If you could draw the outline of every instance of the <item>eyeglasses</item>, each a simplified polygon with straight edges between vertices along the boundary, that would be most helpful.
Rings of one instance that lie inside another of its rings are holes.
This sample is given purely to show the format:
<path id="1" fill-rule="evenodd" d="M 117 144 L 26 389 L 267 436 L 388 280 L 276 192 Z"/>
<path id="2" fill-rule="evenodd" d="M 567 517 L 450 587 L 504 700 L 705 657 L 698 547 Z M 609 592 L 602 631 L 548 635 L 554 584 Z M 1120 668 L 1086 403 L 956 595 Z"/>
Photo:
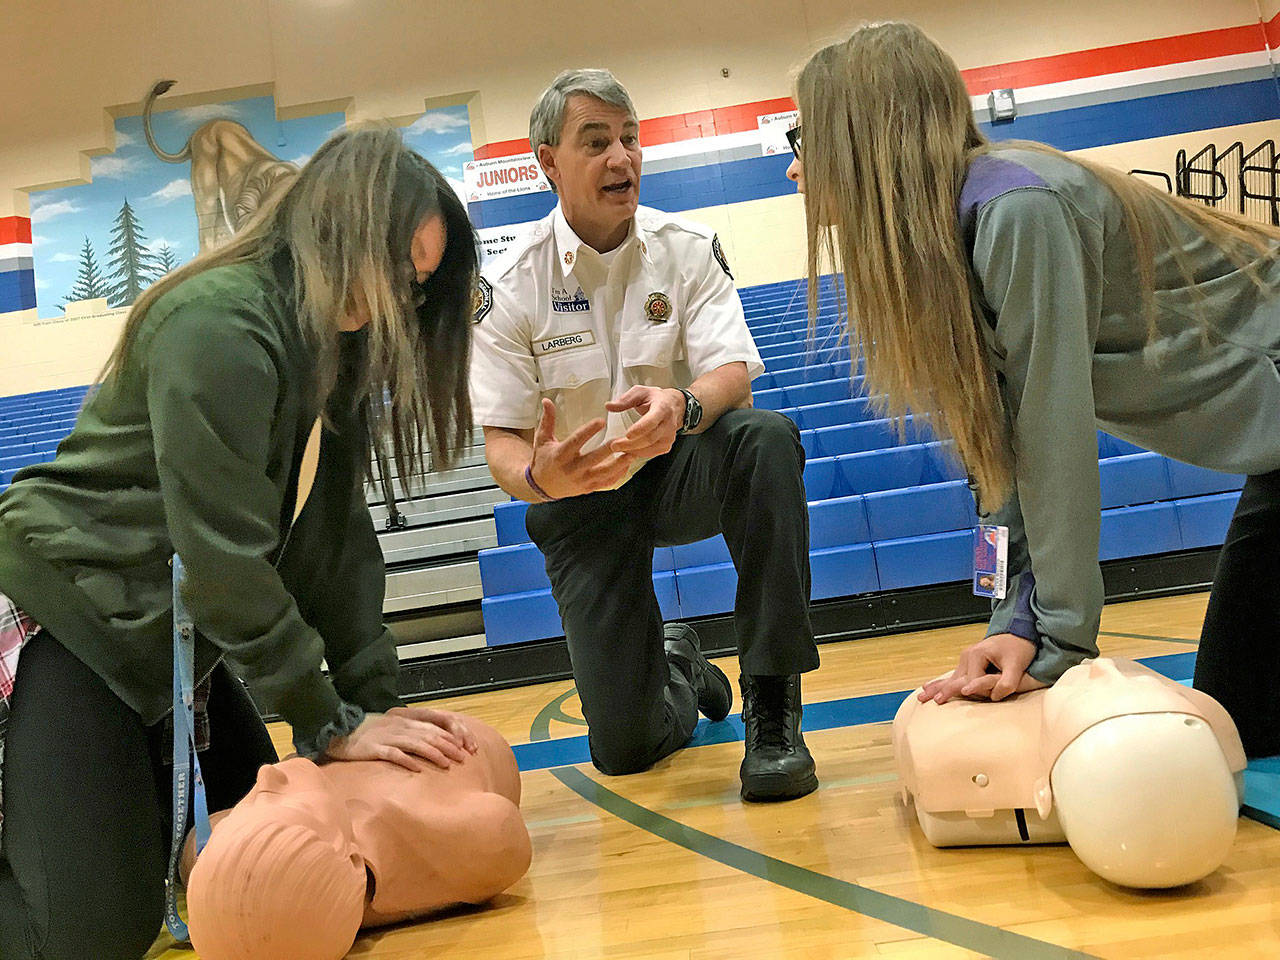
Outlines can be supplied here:
<path id="1" fill-rule="evenodd" d="M 802 127 L 798 125 L 786 131 L 786 137 L 796 159 L 801 159 L 802 141 Z"/>

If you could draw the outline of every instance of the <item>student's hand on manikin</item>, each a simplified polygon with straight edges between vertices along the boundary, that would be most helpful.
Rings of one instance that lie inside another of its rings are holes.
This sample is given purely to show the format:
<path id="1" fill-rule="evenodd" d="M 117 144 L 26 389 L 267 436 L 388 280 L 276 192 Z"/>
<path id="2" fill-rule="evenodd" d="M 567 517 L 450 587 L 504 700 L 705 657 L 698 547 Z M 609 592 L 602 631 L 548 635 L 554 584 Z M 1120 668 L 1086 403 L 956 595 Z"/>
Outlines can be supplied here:
<path id="1" fill-rule="evenodd" d="M 583 446 L 606 427 L 605 418 L 596 418 L 583 425 L 562 442 L 555 439 L 556 412 L 554 403 L 549 398 L 542 398 L 542 414 L 534 435 L 531 471 L 536 484 L 552 498 L 561 499 L 613 488 L 625 478 L 634 458 L 626 453 L 617 453 L 606 444 L 589 453 L 582 453 Z"/>
<path id="2" fill-rule="evenodd" d="M 918 697 L 922 702 L 931 699 L 940 704 L 957 697 L 979 700 L 999 701 L 1012 694 L 1042 688 L 1048 685 L 1025 673 L 1035 656 L 1036 648 L 1034 643 L 1016 635 L 1006 633 L 990 636 L 962 651 L 956 670 L 949 676 L 932 681 L 924 686 Z"/>
<path id="3" fill-rule="evenodd" d="M 614 451 L 630 454 L 638 459 L 648 459 L 664 455 L 671 450 L 679 430 L 684 424 L 686 401 L 683 393 L 679 390 L 638 385 L 632 387 L 620 397 L 606 404 L 606 410 L 614 413 L 634 409 L 643 414 L 624 436 L 613 441 L 611 446 Z"/>
<path id="4" fill-rule="evenodd" d="M 454 715 L 422 708 L 395 708 L 385 713 L 368 713 L 356 729 L 346 736 L 334 738 L 326 749 L 325 756 L 332 760 L 385 760 L 414 771 L 426 770 L 428 763 L 445 770 L 455 763 L 463 763 L 474 749 L 474 740 L 463 724 L 454 721 Z"/>

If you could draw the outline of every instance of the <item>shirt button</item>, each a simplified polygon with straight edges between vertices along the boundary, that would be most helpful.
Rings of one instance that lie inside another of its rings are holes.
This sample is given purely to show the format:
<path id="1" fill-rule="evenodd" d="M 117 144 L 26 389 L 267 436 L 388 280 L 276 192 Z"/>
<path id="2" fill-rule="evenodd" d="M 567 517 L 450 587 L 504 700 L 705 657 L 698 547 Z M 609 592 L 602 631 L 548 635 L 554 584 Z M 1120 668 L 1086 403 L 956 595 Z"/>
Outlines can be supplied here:
<path id="1" fill-rule="evenodd" d="M 578 386 L 580 382 L 579 378 L 575 375 L 571 375 L 568 379 L 567 383 L 570 387 L 574 387 Z"/>

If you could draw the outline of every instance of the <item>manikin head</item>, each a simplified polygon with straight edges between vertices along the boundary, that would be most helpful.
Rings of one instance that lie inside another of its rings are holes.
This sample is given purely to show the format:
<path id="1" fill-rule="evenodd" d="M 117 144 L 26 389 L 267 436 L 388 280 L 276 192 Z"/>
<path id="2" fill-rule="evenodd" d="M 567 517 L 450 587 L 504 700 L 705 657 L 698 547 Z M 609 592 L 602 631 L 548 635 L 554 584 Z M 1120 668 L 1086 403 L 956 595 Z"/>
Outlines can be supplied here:
<path id="1" fill-rule="evenodd" d="M 361 926 L 367 885 L 365 864 L 352 835 L 351 819 L 343 803 L 330 789 L 321 770 L 306 760 L 261 768 L 254 791 L 220 823 L 193 868 L 187 894 L 192 943 L 201 956 L 217 960 L 261 960 L 265 957 L 287 957 L 293 960 L 340 960 L 350 949 Z"/>
<path id="2" fill-rule="evenodd" d="M 1245 764 L 1237 732 L 1223 709 L 1210 698 L 1125 661 L 1097 660 L 1069 670 L 1043 698 L 1044 747 L 1056 754 L 1050 773 L 1052 800 L 1068 842 L 1082 862 L 1101 877 L 1126 887 L 1165 888 L 1196 882 L 1214 871 L 1226 859 L 1235 837 L 1240 799 L 1235 774 Z"/>

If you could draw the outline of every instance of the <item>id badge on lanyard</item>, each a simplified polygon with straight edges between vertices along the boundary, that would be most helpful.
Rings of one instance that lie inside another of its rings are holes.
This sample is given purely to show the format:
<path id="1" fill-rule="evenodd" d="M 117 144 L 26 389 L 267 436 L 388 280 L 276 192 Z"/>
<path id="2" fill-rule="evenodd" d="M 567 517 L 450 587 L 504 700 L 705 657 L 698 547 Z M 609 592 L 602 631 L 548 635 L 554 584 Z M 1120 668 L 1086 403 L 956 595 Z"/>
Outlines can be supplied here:
<path id="1" fill-rule="evenodd" d="M 183 567 L 176 553 L 173 558 L 173 780 L 172 812 L 173 822 L 169 868 L 166 881 L 165 923 L 172 936 L 181 943 L 189 939 L 188 929 L 177 908 L 178 868 L 185 844 L 188 801 L 190 796 L 194 817 L 197 854 L 204 849 L 211 832 L 203 779 L 195 743 L 194 700 L 194 668 L 195 628 L 181 596 Z"/>
<path id="2" fill-rule="evenodd" d="M 1007 526 L 991 525 L 978 525 L 974 532 L 973 595 L 996 599 L 1004 599 L 1007 593 L 1007 572 L 1009 531 Z"/>

